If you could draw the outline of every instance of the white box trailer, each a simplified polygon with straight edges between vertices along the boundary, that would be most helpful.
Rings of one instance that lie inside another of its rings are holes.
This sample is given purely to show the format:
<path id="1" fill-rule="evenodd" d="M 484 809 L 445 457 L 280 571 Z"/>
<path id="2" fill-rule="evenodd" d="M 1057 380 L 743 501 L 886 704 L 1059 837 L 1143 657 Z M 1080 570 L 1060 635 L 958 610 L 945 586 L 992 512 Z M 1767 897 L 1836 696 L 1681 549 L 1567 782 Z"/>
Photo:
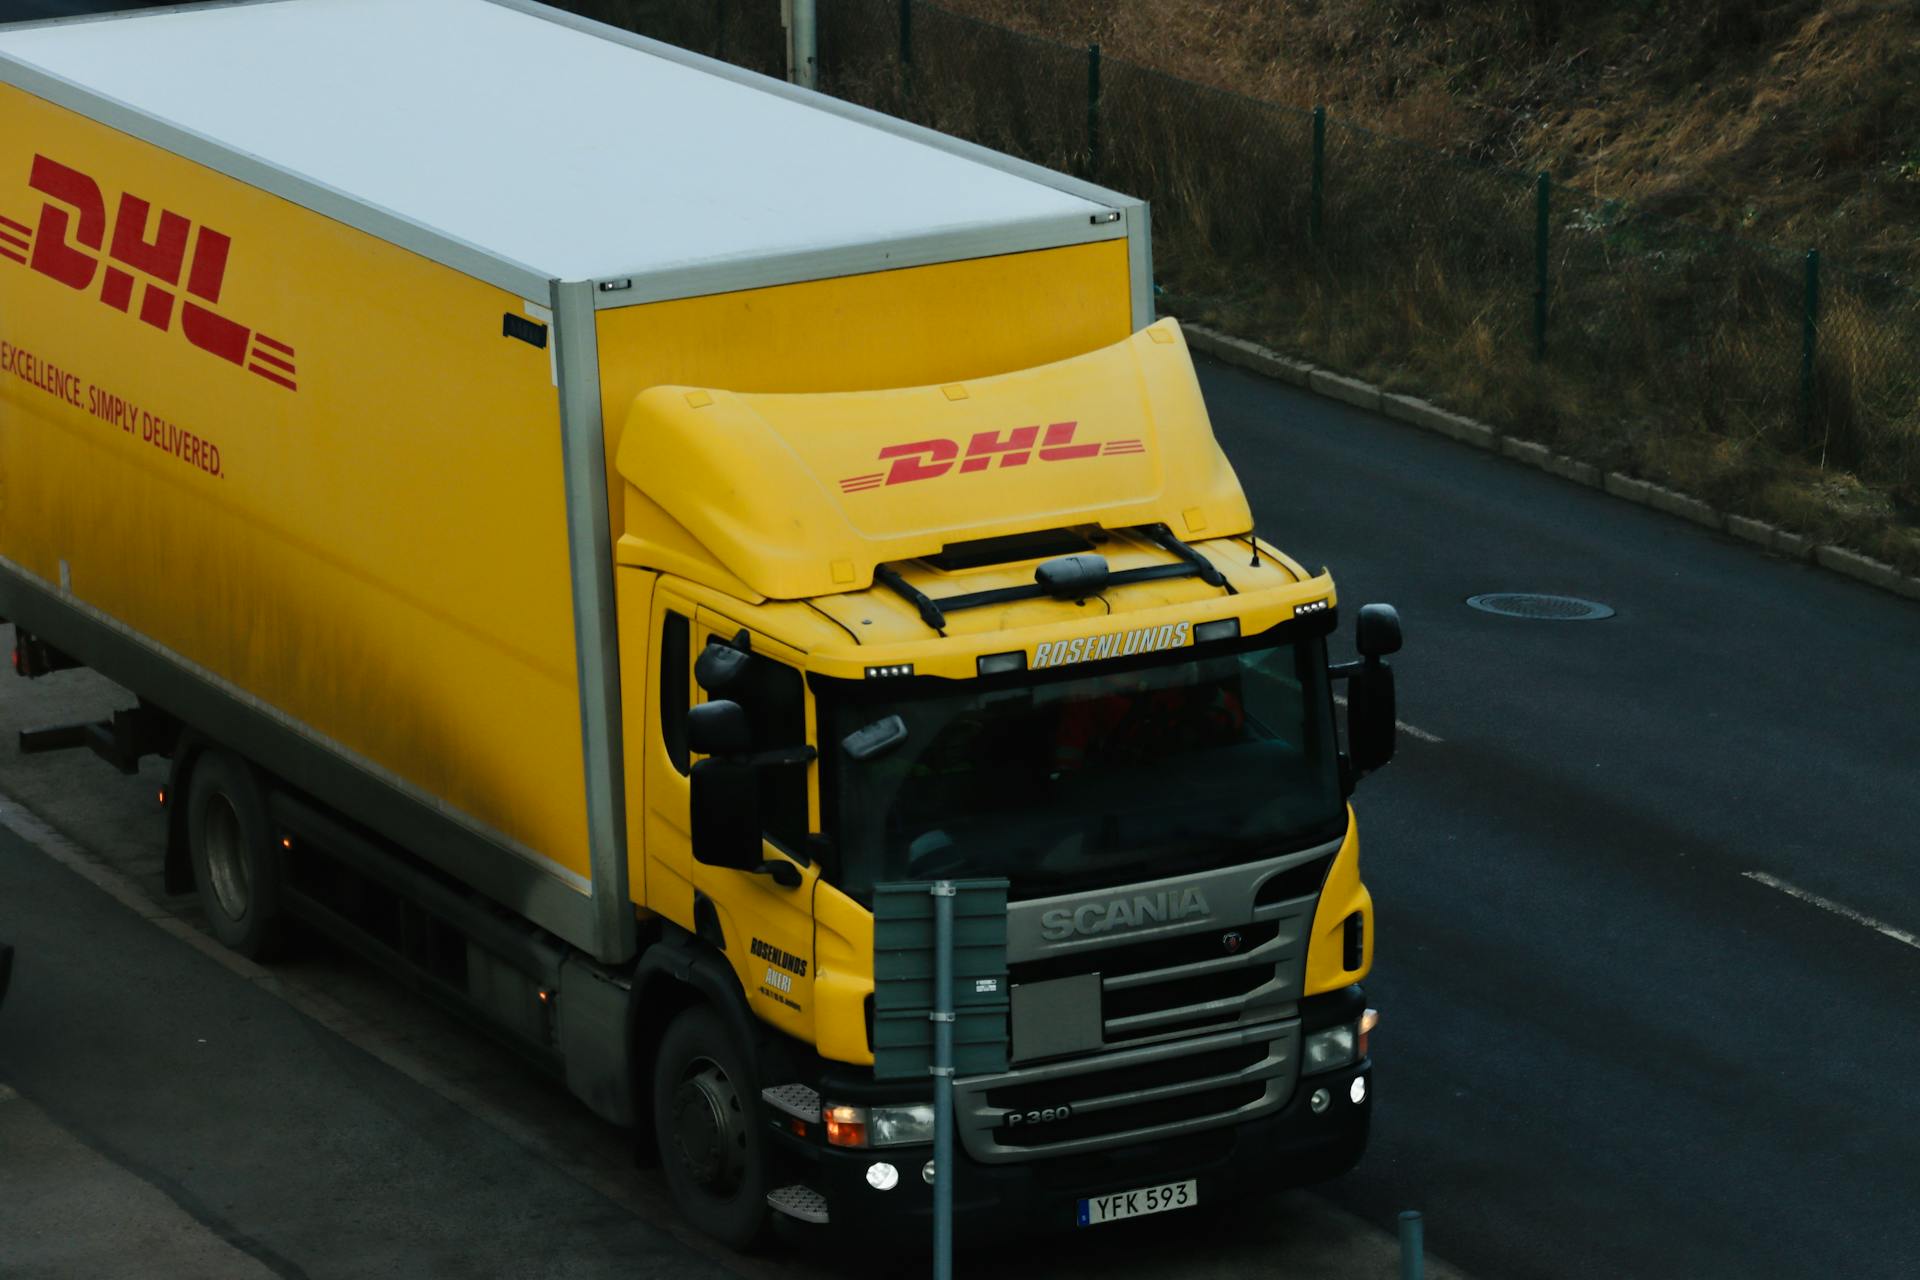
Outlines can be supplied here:
<path id="1" fill-rule="evenodd" d="M 627 402 L 651 384 L 677 381 L 747 390 L 849 390 L 954 380 L 1079 353 L 1152 319 L 1145 204 L 916 126 L 538 4 L 509 0 L 245 0 L 14 26 L 0 31 L 5 137 L 0 139 L 0 337 L 16 355 L 4 381 L 12 518 L 0 527 L 4 612 L 356 819 L 386 833 L 603 962 L 630 957 L 635 936 L 624 856 L 612 554 L 622 523 L 613 459 Z M 160 447 L 223 470 L 214 490 L 243 509 L 167 540 L 170 553 L 226 561 L 234 542 L 264 537 L 291 557 L 232 569 L 247 604 L 221 617 L 178 595 L 140 547 L 156 514 L 123 456 L 44 466 L 49 442 L 112 413 L 146 413 Z M 190 311 L 192 262 L 119 263 L 113 245 L 165 236 L 174 216 L 226 244 L 220 306 L 259 335 L 238 357 L 256 376 L 223 383 L 178 334 L 134 323 L 134 311 L 177 291 Z M 267 600 L 268 576 L 304 573 L 320 547 L 338 561 L 340 626 L 316 632 Z M 1026 296 L 993 296 L 1020 273 L 939 269 L 1101 244 L 1120 257 L 1031 275 Z M 86 474 L 116 487 L 78 529 L 79 506 L 33 490 Z M 103 407 L 65 405 L 22 378 L 21 369 L 72 371 Z M 53 262 L 58 235 L 87 281 L 69 294 L 23 259 Z M 311 641 L 336 636 L 357 671 L 387 674 L 360 694 Z M 506 371 L 502 312 L 545 347 Z M 430 496 L 429 482 L 448 494 L 491 495 L 485 523 Z M 438 707 L 432 726 L 393 711 L 417 698 Z M 147 221 L 124 232 L 116 220 L 131 197 Z M 351 423 L 372 411 L 386 426 L 360 437 Z M 110 294 L 130 274 L 142 297 Z"/>

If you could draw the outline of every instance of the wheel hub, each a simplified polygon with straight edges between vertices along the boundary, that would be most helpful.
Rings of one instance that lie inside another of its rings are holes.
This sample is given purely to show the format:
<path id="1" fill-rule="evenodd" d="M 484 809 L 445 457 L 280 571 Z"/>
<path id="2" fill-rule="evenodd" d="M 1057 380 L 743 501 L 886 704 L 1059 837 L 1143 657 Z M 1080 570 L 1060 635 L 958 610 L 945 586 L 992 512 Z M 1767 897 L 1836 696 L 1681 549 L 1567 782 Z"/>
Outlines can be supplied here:
<path id="1" fill-rule="evenodd" d="M 240 921 L 246 914 L 250 905 L 250 871 L 244 850 L 240 820 L 231 799 L 215 790 L 206 800 L 205 830 L 206 861 L 216 901 L 231 920 Z"/>
<path id="2" fill-rule="evenodd" d="M 693 1181 L 712 1194 L 727 1195 L 738 1185 L 743 1171 L 747 1147 L 746 1116 L 737 1091 L 724 1069 L 710 1059 L 699 1059 L 688 1066 L 673 1096 L 674 1139 L 683 1167 Z"/>

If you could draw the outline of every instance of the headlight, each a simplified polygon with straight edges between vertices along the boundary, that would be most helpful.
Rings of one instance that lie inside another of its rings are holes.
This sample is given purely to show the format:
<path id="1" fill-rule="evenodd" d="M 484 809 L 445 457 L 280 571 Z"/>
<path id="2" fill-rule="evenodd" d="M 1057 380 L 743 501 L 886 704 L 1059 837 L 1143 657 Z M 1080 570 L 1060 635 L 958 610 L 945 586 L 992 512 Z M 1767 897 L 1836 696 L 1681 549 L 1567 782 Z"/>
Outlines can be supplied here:
<path id="1" fill-rule="evenodd" d="M 1353 1024 L 1346 1024 L 1315 1032 L 1306 1037 L 1303 1052 L 1303 1073 L 1310 1074 L 1331 1070 L 1347 1065 L 1355 1060 L 1355 1048 L 1356 1032 Z"/>
<path id="2" fill-rule="evenodd" d="M 929 1104 L 896 1105 L 865 1107 L 841 1104 L 825 1107 L 828 1140 L 831 1145 L 846 1147 L 891 1147 L 932 1143 L 934 1135 L 934 1108 Z"/>
<path id="3" fill-rule="evenodd" d="M 935 1118 L 934 1108 L 929 1104 L 873 1107 L 870 1112 L 870 1129 L 873 1147 L 886 1147 L 933 1143 L 934 1138 Z"/>

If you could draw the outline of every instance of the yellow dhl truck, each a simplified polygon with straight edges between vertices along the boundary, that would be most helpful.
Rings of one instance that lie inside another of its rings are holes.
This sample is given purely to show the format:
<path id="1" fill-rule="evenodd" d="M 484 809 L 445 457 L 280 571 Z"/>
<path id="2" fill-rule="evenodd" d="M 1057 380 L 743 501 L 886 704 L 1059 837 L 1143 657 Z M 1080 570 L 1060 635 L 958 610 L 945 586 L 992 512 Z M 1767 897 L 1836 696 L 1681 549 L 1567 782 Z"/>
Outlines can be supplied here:
<path id="1" fill-rule="evenodd" d="M 297 925 L 409 970 L 426 989 L 485 1017 L 657 1158 L 688 1220 L 739 1245 L 777 1216 L 878 1237 L 927 1231 L 932 1087 L 873 1072 L 874 886 L 895 881 L 1005 877 L 1010 1066 L 956 1083 L 959 1229 L 1070 1228 L 1323 1178 L 1352 1165 L 1369 1132 L 1372 922 L 1347 795 L 1393 753 L 1392 610 L 1360 611 L 1357 662 L 1329 665 L 1335 587 L 1255 537 L 1247 500 L 1213 435 L 1180 329 L 1153 318 L 1147 207 L 1139 201 L 882 116 L 520 0 L 274 0 L 0 28 L 0 604 L 23 676 L 84 664 L 132 692 L 113 720 L 23 734 L 27 750 L 86 745 L 125 769 L 165 756 L 168 889 L 196 893 L 222 942 L 264 956 Z"/>

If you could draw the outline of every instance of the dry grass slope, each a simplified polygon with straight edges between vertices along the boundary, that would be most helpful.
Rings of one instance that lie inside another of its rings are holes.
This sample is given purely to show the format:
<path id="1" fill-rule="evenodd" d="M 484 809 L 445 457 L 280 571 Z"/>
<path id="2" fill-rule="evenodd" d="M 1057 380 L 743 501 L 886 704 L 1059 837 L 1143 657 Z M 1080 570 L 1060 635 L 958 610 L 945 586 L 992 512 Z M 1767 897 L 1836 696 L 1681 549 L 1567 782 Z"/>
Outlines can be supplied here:
<path id="1" fill-rule="evenodd" d="M 911 67 L 900 64 L 899 0 L 820 0 L 824 89 L 1151 198 L 1165 309 L 1434 400 L 1601 464 L 1682 488 L 1723 506 L 1920 570 L 1920 295 L 1887 282 L 1920 279 L 1920 111 L 1920 6 L 1799 0 L 1530 0 L 1517 4 L 1397 0 L 947 0 L 913 4 Z M 573 0 L 584 11 L 769 71 L 780 67 L 777 0 Z M 1551 171 L 1547 351 L 1534 358 L 1536 168 Z M 1824 251 L 1816 367 L 1802 386 L 1804 258 L 1811 243 Z M 1330 107 L 1319 232 L 1312 220 L 1310 103 Z M 1097 127 L 1088 121 L 1086 42 L 1104 48 Z"/>

